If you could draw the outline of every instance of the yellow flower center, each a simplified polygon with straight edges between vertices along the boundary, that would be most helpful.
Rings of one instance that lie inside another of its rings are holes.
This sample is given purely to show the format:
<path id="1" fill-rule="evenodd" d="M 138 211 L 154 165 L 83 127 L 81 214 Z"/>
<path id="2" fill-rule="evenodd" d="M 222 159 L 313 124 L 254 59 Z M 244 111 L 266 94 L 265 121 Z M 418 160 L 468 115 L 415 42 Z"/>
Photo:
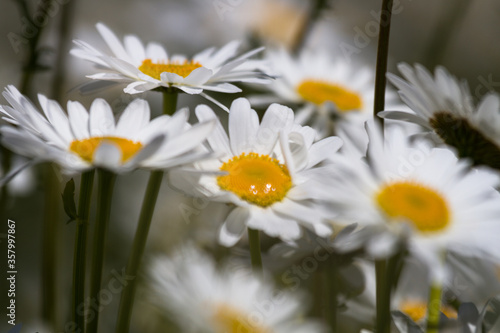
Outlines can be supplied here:
<path id="1" fill-rule="evenodd" d="M 159 63 L 153 63 L 151 59 L 145 59 L 142 63 L 138 69 L 145 74 L 159 80 L 161 79 L 161 73 L 165 72 L 174 73 L 185 78 L 194 70 L 202 66 L 200 63 L 191 61 L 178 62 L 166 63 L 161 62 Z"/>
<path id="2" fill-rule="evenodd" d="M 142 144 L 139 142 L 134 142 L 130 140 L 122 138 L 116 137 L 94 137 L 89 139 L 77 140 L 71 142 L 69 149 L 73 152 L 77 154 L 83 159 L 89 162 L 93 162 L 93 157 L 96 150 L 103 142 L 113 144 L 119 147 L 122 153 L 122 164 L 138 152 L 142 148 Z"/>
<path id="3" fill-rule="evenodd" d="M 402 302 L 399 310 L 404 313 L 409 317 L 415 322 L 419 322 L 423 320 L 426 316 L 427 312 L 427 304 L 421 301 L 417 300 L 409 300 Z M 456 319 L 458 316 L 456 310 L 446 305 L 441 305 L 440 310 L 443 314 L 445 314 L 447 318 L 452 319 Z"/>
<path id="4" fill-rule="evenodd" d="M 447 203 L 440 193 L 434 190 L 412 182 L 396 182 L 387 185 L 377 194 L 376 200 L 381 209 L 391 218 L 403 218 L 408 220 L 413 223 L 414 227 L 421 232 L 437 232 L 441 231 L 447 227 L 450 221 L 450 214 Z"/>
<path id="5" fill-rule="evenodd" d="M 216 310 L 213 318 L 217 331 L 217 332 L 230 333 L 272 333 L 269 329 L 263 327 L 260 324 L 252 322 L 252 317 L 246 316 L 241 312 L 230 307 L 226 305 L 219 305 Z"/>
<path id="6" fill-rule="evenodd" d="M 323 81 L 313 80 L 304 80 L 297 86 L 297 91 L 302 98 L 317 105 L 321 105 L 326 102 L 332 102 L 340 111 L 345 112 L 353 110 L 359 110 L 362 106 L 362 102 L 361 98 L 358 94 L 347 89 L 339 85 Z"/>
<path id="7" fill-rule="evenodd" d="M 286 166 L 279 163 L 277 159 L 272 158 L 267 155 L 261 155 L 254 153 L 244 153 L 239 156 L 234 157 L 226 162 L 221 166 L 220 170 L 228 172 L 229 174 L 217 177 L 218 185 L 224 190 L 230 191 L 234 193 L 244 200 L 260 206 L 265 207 L 282 200 L 292 185 L 292 181 L 290 175 Z"/>

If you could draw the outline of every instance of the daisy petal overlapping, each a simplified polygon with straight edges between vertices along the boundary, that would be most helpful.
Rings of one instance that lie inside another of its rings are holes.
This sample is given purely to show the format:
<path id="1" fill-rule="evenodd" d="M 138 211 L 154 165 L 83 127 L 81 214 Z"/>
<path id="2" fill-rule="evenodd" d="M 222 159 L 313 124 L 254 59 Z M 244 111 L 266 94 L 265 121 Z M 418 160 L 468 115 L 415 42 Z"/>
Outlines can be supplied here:
<path id="1" fill-rule="evenodd" d="M 209 200 L 231 203 L 234 207 L 221 227 L 219 241 L 226 246 L 232 246 L 239 240 L 248 227 L 264 231 L 267 235 L 287 240 L 301 237 L 301 225 L 324 237 L 332 233 L 326 220 L 334 215 L 328 204 L 330 189 L 322 182 L 333 175 L 330 160 L 343 143 L 338 137 L 330 137 L 314 143 L 316 132 L 310 127 L 304 127 L 294 122 L 293 112 L 290 108 L 277 104 L 270 105 L 261 121 L 246 99 L 240 98 L 232 103 L 229 115 L 228 135 L 218 120 L 216 128 L 207 139 L 211 150 L 220 156 L 217 160 L 204 161 L 194 164 L 191 169 L 177 170 L 171 173 L 171 183 L 176 187 L 195 196 L 207 196 Z M 200 122 L 217 119 L 214 113 L 209 107 L 203 105 L 196 108 L 196 114 Z"/>
<path id="2" fill-rule="evenodd" d="M 395 126 L 388 128 L 383 137 L 381 130 L 373 123 L 369 123 L 367 127 L 369 142 L 366 159 L 351 160 L 338 163 L 338 172 L 344 176 L 331 179 L 331 189 L 335 192 L 334 201 L 339 210 L 338 221 L 355 222 L 363 226 L 380 226 L 392 237 L 374 238 L 370 241 L 374 249 L 384 249 L 381 255 L 386 256 L 396 249 L 389 244 L 394 245 L 398 238 L 407 240 L 411 251 L 425 260 L 435 268 L 440 266 L 439 261 L 445 251 L 451 251 L 468 256 L 486 254 L 498 261 L 500 252 L 496 235 L 500 232 L 500 225 L 497 220 L 500 215 L 500 195 L 495 189 L 499 184 L 499 177 L 494 173 L 485 169 L 472 169 L 466 160 L 458 159 L 449 149 L 432 147 L 428 142 L 420 140 L 412 142 L 401 127 Z"/>

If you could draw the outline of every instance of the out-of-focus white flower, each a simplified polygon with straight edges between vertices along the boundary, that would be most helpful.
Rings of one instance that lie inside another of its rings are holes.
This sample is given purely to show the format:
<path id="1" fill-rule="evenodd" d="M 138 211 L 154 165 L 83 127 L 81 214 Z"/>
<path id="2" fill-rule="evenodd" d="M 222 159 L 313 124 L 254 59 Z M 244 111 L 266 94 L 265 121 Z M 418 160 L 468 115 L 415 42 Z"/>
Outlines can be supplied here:
<path id="1" fill-rule="evenodd" d="M 295 239 L 301 235 L 300 225 L 309 228 L 319 235 L 325 236 L 330 234 L 331 230 L 325 223 L 325 219 L 333 215 L 327 204 L 331 189 L 324 185 L 324 180 L 332 176 L 331 170 L 328 166 L 330 160 L 341 145 L 341 140 L 336 137 L 330 137 L 314 143 L 316 133 L 313 129 L 295 124 L 292 110 L 282 105 L 274 104 L 269 107 L 260 123 L 259 118 L 246 99 L 241 98 L 233 101 L 229 114 L 229 137 L 219 122 L 216 129 L 207 139 L 212 150 L 220 155 L 219 159 L 195 164 L 192 170 L 177 170 L 169 175 L 172 185 L 194 196 L 206 196 L 213 201 L 231 203 L 236 206 L 228 216 L 220 231 L 220 242 L 229 247 L 237 242 L 248 227 L 261 230 L 270 236 L 279 237 L 284 240 Z M 198 106 L 196 112 L 200 121 L 218 119 L 208 106 Z"/>
<path id="2" fill-rule="evenodd" d="M 302 333 L 325 332 L 324 327 L 317 323 L 303 318 L 304 304 L 304 298 L 299 295 L 284 291 L 276 292 L 268 282 L 258 278 L 250 272 L 241 270 L 234 272 L 227 267 L 217 270 L 214 260 L 205 254 L 190 248 L 185 248 L 176 253 L 170 258 L 160 258 L 153 262 L 150 272 L 153 281 L 152 286 L 153 301 L 168 311 L 184 332 L 231 333 L 245 332 L 260 333 Z"/>
<path id="3" fill-rule="evenodd" d="M 267 52 L 266 58 L 269 62 L 269 71 L 278 78 L 267 87 L 276 95 L 272 96 L 265 95 L 253 98 L 257 103 L 272 100 L 279 102 L 300 104 L 301 108 L 297 112 L 296 121 L 302 124 L 309 123 L 317 130 L 319 137 L 324 137 L 334 132 L 335 123 L 345 120 L 363 122 L 373 117 L 374 85 L 374 71 L 366 66 L 355 66 L 349 63 L 343 57 L 332 58 L 331 54 L 321 50 L 317 51 L 305 49 L 298 57 L 294 57 L 283 49 Z M 386 98 L 389 104 L 394 101 L 395 94 L 389 91 Z"/>

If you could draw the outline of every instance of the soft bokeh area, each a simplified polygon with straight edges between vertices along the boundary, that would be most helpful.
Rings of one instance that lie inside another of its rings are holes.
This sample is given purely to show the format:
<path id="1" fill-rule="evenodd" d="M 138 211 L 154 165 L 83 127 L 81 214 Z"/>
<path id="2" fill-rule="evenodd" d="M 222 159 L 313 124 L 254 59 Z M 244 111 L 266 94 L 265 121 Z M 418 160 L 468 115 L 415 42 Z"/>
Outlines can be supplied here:
<path id="1" fill-rule="evenodd" d="M 39 29 L 43 28 L 38 44 L 39 61 L 26 94 L 35 102 L 38 92 L 57 100 L 64 106 L 70 100 L 78 100 L 87 108 L 96 97 L 104 98 L 118 115 L 136 97 L 147 98 L 154 116 L 161 115 L 161 94 L 150 91 L 135 97 L 122 92 L 125 85 L 119 83 L 103 90 L 88 90 L 90 79 L 84 76 L 97 73 L 94 65 L 69 54 L 73 39 L 81 39 L 103 50 L 107 47 L 94 26 L 99 22 L 105 23 L 120 39 L 127 34 L 137 35 L 143 42 L 155 41 L 161 43 L 170 53 L 192 55 L 210 46 L 220 47 L 235 39 L 242 40 L 244 51 L 258 46 L 296 48 L 299 34 L 306 33 L 305 47 L 328 52 L 353 64 L 375 68 L 380 1 L 366 0 L 331 0 L 315 22 L 304 32 L 314 1 L 298 0 L 145 0 L 141 1 L 121 0 L 89 1 L 67 0 L 31 0 L 27 2 L 35 26 L 27 21 L 21 10 L 21 1 L 1 0 L 0 23 L 0 89 L 9 85 L 22 86 L 23 71 L 28 55 L 26 47 Z M 1 301 L 0 332 L 10 329 L 5 320 L 6 260 L 7 218 L 15 221 L 17 277 L 16 285 L 17 323 L 24 323 L 21 332 L 59 333 L 73 332 L 70 327 L 71 283 L 75 222 L 68 222 L 60 197 L 65 185 L 73 176 L 62 173 L 58 167 L 50 164 L 32 166 L 19 174 L 9 186 L 10 197 L 0 213 L 0 260 L 2 269 L 0 287 Z M 388 72 L 396 73 L 398 62 L 420 63 L 432 71 L 435 66 L 442 65 L 457 77 L 467 80 L 473 97 L 478 100 L 491 91 L 500 92 L 500 2 L 496 0 L 395 0 L 390 43 Z M 154 215 L 144 258 L 146 266 L 156 255 L 170 253 L 181 244 L 191 242 L 210 251 L 217 260 L 231 256 L 231 264 L 236 270 L 250 260 L 246 246 L 227 248 L 218 245 L 217 232 L 229 211 L 228 205 L 190 197 L 172 189 L 165 176 Z M 114 192 L 105 256 L 103 283 L 122 275 L 130 250 L 149 173 L 140 170 L 118 176 Z M 362 261 L 344 271 L 346 289 L 352 288 L 352 295 L 346 296 L 345 305 L 364 314 L 358 318 L 342 313 L 341 332 L 359 332 L 374 315 L 367 304 L 374 303 L 373 287 L 358 287 L 364 283 L 370 284 L 374 278 L 361 273 L 368 269 Z M 159 332 L 170 325 L 160 308 L 147 302 L 151 292 L 145 285 L 146 275 L 141 273 L 130 332 L 145 333 Z M 101 332 L 113 332 L 120 294 L 111 292 L 109 302 L 100 308 Z M 226 127 L 228 115 L 213 103 L 197 95 L 181 94 L 177 105 L 192 109 L 199 104 L 206 104 L 213 108 Z M 471 294 L 465 286 L 463 292 L 464 298 L 476 301 L 480 304 L 500 290 L 498 267 L 488 272 L 491 283 L 488 292 Z M 40 281 L 44 268 L 51 264 L 57 267 L 55 289 L 50 289 Z M 50 234 L 55 250 L 51 263 L 42 262 L 42 239 Z M 278 260 L 274 261 L 275 252 L 264 255 L 272 272 L 282 272 L 285 265 Z M 214 93 L 218 101 L 227 106 L 243 93 L 230 94 Z M 41 300 L 47 297 L 57 300 L 57 312 L 48 314 Z M 317 281 L 307 278 L 301 280 L 301 287 L 314 291 Z M 262 248 L 267 251 L 277 243 L 276 239 L 262 237 Z M 57 332 L 44 327 L 43 318 L 59 323 Z M 254 85 L 239 85 L 245 92 L 258 93 L 263 89 Z M 46 16 L 34 10 L 44 2 L 50 2 Z M 321 313 L 321 304 L 312 304 L 311 314 Z M 21 165 L 26 159 L 14 156 L 12 165 Z M 54 222 L 44 230 L 43 225 L 44 215 Z M 364 302 L 353 302 L 348 298 L 354 294 Z M 46 187 L 50 180 L 53 187 L 48 191 Z M 79 176 L 75 179 L 78 190 Z M 96 213 L 92 205 L 91 216 Z M 192 112 L 191 123 L 196 119 Z M 0 104 L 7 104 L 3 97 Z"/>

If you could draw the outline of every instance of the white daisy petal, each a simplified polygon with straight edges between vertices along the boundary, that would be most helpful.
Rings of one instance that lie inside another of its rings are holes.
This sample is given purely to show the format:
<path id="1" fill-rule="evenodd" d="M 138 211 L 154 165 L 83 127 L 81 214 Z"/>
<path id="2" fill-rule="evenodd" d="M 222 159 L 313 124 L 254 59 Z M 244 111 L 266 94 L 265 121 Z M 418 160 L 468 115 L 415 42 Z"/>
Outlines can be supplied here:
<path id="1" fill-rule="evenodd" d="M 101 99 L 95 99 L 90 108 L 89 123 L 91 136 L 108 136 L 114 134 L 115 126 L 114 116 L 110 106 L 105 100 Z"/>
<path id="2" fill-rule="evenodd" d="M 249 217 L 249 211 L 245 208 L 239 207 L 232 210 L 221 227 L 219 235 L 219 241 L 222 246 L 230 247 L 236 244 L 242 236 L 246 230 L 246 222 Z"/>
<path id="3" fill-rule="evenodd" d="M 122 158 L 122 153 L 118 146 L 106 142 L 102 142 L 97 148 L 93 156 L 93 163 L 97 166 L 113 170 L 117 169 L 120 166 Z"/>
<path id="4" fill-rule="evenodd" d="M 254 145 L 254 141 L 259 125 L 259 121 L 257 113 L 253 109 L 252 110 L 249 101 L 243 98 L 239 98 L 233 102 L 230 109 L 229 126 L 229 134 L 231 149 L 234 155 L 240 155 L 242 152 L 247 151 Z"/>

